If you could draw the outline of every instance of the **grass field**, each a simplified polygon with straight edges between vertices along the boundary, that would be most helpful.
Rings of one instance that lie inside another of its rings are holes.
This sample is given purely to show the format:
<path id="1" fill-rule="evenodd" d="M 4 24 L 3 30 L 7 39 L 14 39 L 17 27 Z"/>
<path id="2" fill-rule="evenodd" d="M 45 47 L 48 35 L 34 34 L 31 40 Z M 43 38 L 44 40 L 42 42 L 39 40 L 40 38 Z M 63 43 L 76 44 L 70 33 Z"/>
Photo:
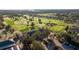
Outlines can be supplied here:
<path id="1" fill-rule="evenodd" d="M 51 19 L 41 18 L 42 24 L 39 24 L 38 19 L 36 16 L 33 21 L 35 25 L 34 25 L 36 30 L 40 28 L 38 27 L 42 27 L 46 28 L 47 26 L 48 30 L 50 30 L 54 31 L 59 32 L 64 30 L 67 24 L 63 21 L 61 20 Z M 4 23 L 8 25 L 9 25 L 16 30 L 23 31 L 30 31 L 31 26 L 29 26 L 31 25 L 27 26 L 27 21 L 29 21 L 31 24 L 31 21 L 27 20 L 21 17 L 22 18 L 18 18 L 20 19 L 15 21 L 11 18 L 4 18 Z M 56 24 L 56 25 L 49 28 L 46 24 L 47 23 L 51 23 Z"/>

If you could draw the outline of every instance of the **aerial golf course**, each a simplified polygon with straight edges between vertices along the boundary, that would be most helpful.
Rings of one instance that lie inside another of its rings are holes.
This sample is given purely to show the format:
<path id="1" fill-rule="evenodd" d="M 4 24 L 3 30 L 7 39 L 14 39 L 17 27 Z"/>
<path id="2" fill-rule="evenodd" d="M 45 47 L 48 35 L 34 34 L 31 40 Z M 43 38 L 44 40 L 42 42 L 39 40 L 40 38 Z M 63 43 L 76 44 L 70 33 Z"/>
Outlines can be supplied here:
<path id="1" fill-rule="evenodd" d="M 53 31 L 57 32 L 61 32 L 61 31 L 65 30 L 65 29 L 68 24 L 67 24 L 62 20 L 50 19 L 44 18 L 40 18 L 41 22 L 41 25 L 39 22 L 39 18 L 38 17 L 34 17 L 33 20 L 26 19 L 22 17 L 18 18 L 20 17 L 16 17 L 19 19 L 15 20 L 11 18 L 6 17 L 5 19 L 4 17 L 4 24 L 11 26 L 12 28 L 18 31 L 31 31 L 31 26 L 32 28 L 31 24 L 33 21 L 34 25 L 34 30 L 39 30 L 37 29 L 41 28 Z M 47 23 L 51 23 L 52 25 L 51 26 L 47 25 Z"/>

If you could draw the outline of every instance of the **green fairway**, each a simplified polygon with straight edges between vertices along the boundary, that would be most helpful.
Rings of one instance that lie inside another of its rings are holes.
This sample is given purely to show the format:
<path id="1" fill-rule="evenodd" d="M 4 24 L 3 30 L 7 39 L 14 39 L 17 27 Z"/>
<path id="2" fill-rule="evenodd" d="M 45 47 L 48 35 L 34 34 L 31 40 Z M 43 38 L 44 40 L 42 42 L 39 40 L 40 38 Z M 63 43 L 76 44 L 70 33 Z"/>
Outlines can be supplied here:
<path id="1" fill-rule="evenodd" d="M 4 23 L 7 25 L 14 25 L 14 20 L 10 18 L 4 18 Z"/>
<path id="2" fill-rule="evenodd" d="M 56 25 L 56 26 L 51 27 L 49 30 L 57 32 L 61 32 L 61 31 L 65 30 L 65 26 L 60 26 Z"/>
<path id="3" fill-rule="evenodd" d="M 63 31 L 65 28 L 67 24 L 63 21 L 61 20 L 51 19 L 41 18 L 41 20 L 42 24 L 39 24 L 38 18 L 34 18 L 34 19 L 35 20 L 31 21 L 28 20 L 21 17 L 22 18 L 17 18 L 19 19 L 15 21 L 11 18 L 4 18 L 4 23 L 8 24 L 9 25 L 16 30 L 21 31 L 30 31 L 32 26 L 31 25 L 27 26 L 27 21 L 29 21 L 29 25 L 31 22 L 34 22 L 35 25 L 34 26 L 35 30 L 37 30 L 42 27 L 43 28 L 45 29 L 48 28 L 48 30 L 59 32 L 59 31 Z M 56 24 L 56 25 L 49 28 L 46 24 L 47 23 L 51 23 Z"/>

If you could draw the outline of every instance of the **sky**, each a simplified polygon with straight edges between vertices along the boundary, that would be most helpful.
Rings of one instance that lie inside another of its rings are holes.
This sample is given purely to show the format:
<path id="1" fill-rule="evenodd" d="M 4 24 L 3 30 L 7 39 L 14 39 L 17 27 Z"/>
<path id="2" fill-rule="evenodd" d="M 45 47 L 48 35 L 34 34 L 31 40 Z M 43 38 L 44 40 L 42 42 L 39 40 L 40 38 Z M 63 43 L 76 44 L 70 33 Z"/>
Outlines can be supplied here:
<path id="1" fill-rule="evenodd" d="M 79 9 L 79 1 L 77 0 L 0 0 L 0 9 Z"/>

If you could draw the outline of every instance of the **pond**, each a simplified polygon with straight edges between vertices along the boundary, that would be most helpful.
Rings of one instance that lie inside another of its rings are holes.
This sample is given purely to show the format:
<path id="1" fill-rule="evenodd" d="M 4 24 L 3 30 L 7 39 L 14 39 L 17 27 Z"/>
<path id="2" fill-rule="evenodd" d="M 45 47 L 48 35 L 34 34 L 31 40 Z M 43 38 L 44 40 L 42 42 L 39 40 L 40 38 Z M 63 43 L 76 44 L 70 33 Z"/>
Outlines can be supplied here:
<path id="1" fill-rule="evenodd" d="M 67 43 L 62 44 L 64 49 L 67 50 L 79 50 L 79 47 L 77 47 L 73 45 L 66 42 Z M 49 42 L 47 46 L 48 50 L 54 50 L 54 46 L 53 43 Z"/>
<path id="2" fill-rule="evenodd" d="M 14 41 L 6 40 L 5 41 L 1 41 L 0 44 L 0 50 L 6 49 L 15 45 L 15 42 Z"/>

